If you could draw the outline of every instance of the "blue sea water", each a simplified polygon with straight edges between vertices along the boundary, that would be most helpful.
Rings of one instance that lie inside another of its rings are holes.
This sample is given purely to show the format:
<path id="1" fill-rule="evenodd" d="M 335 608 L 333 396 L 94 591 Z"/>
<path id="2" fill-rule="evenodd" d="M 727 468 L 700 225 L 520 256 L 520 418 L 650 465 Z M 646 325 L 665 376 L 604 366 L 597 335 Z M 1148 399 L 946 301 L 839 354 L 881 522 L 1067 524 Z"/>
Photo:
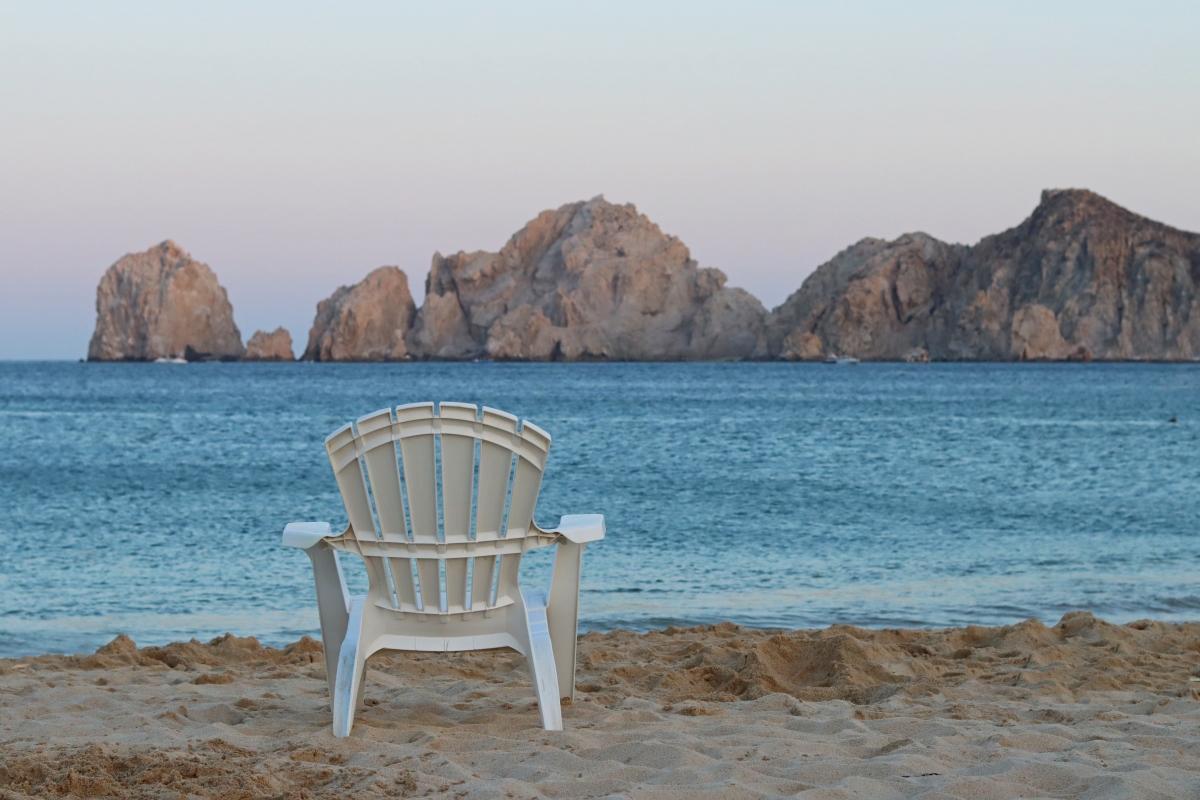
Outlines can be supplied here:
<path id="1" fill-rule="evenodd" d="M 582 628 L 647 628 L 728 620 L 754 627 L 815 627 L 837 622 L 879 627 L 1009 623 L 1033 616 L 1051 622 L 1067 611 L 1085 608 L 1112 621 L 1200 619 L 1200 365 L 1112 364 L 422 364 L 134 364 L 0 363 L 0 655 L 90 651 L 123 631 L 143 645 L 233 632 L 276 644 L 319 631 L 309 565 L 303 555 L 278 544 L 283 524 L 295 520 L 346 521 L 321 442 L 342 423 L 384 406 L 432 399 L 474 402 L 512 411 L 555 436 L 536 519 L 551 526 L 562 513 L 603 512 L 609 537 L 585 554 Z M 523 581 L 543 581 L 550 562 L 540 553 L 525 560 Z M 361 567 L 350 574 L 357 588 L 366 585 Z"/>

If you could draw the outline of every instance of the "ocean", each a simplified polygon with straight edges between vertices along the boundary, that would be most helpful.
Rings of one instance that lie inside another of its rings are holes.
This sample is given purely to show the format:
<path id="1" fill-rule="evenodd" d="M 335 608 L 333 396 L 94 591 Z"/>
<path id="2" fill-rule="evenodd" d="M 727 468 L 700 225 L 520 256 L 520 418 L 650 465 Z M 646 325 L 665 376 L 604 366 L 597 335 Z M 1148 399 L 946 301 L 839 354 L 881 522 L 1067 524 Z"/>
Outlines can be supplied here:
<path id="1" fill-rule="evenodd" d="M 564 513 L 605 513 L 609 536 L 586 550 L 580 629 L 649 628 L 729 621 L 757 628 L 807 628 L 843 623 L 874 627 L 1006 624 L 1035 616 L 1051 624 L 1067 611 L 1085 609 L 1111 621 L 1200 619 L 1200 364 L 790 364 L 786 363 L 606 364 L 119 364 L 6 362 L 0 373 L 0 656 L 92 650 L 124 631 L 142 646 L 234 632 L 277 645 L 319 631 L 310 567 L 303 553 L 280 547 L 280 531 L 289 520 L 329 520 L 339 530 L 346 518 L 321 442 L 344 422 L 385 406 L 430 399 L 488 404 L 528 419 L 555 437 L 535 518 L 549 527 Z M 546 579 L 550 557 L 541 551 L 525 558 L 522 580 L 528 587 Z M 348 557 L 350 581 L 361 592 L 366 573 Z"/>

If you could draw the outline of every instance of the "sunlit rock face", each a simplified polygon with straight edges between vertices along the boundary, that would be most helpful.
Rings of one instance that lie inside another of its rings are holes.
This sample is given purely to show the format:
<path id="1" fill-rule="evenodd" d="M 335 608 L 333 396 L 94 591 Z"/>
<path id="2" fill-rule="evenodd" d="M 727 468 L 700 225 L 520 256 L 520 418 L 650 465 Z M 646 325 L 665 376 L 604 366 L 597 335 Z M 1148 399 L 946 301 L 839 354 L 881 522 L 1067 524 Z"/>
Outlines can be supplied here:
<path id="1" fill-rule="evenodd" d="M 771 356 L 786 359 L 819 359 L 833 353 L 880 360 L 912 360 L 915 352 L 936 360 L 1131 360 L 1187 360 L 1200 357 L 1200 319 L 1196 292 L 1200 279 L 1200 235 L 1177 230 L 1132 213 L 1087 190 L 1047 190 L 1031 216 L 1016 227 L 984 239 L 972 247 L 947 244 L 919 232 L 891 241 L 863 239 L 817 269 L 787 301 L 773 311 L 767 328 Z"/>
<path id="2" fill-rule="evenodd" d="M 244 349 L 226 292 L 208 266 L 193 259 L 173 242 L 168 240 L 142 253 L 125 255 L 106 271 L 97 288 L 97 322 L 88 350 L 88 359 L 94 361 L 137 361 L 185 357 L 191 360 L 233 360 L 242 356 Z"/>
<path id="3" fill-rule="evenodd" d="M 258 329 L 246 344 L 246 350 L 242 360 L 249 361 L 294 361 L 293 342 L 290 334 L 283 326 L 269 333 Z"/>
<path id="4" fill-rule="evenodd" d="M 373 271 L 357 284 L 340 287 L 328 298 L 319 302 L 303 359 L 310 361 L 392 361 L 408 359 L 406 342 L 416 311 L 405 273 L 395 266 L 384 266 Z"/>
<path id="5" fill-rule="evenodd" d="M 426 296 L 407 344 L 413 356 L 427 359 L 592 360 L 693 360 L 766 358 L 765 308 L 744 290 L 725 288 L 726 276 L 717 269 L 700 269 L 683 243 L 663 232 L 632 205 L 615 205 L 599 197 L 543 212 L 512 237 L 498 253 L 478 252 L 434 256 L 426 287 Z"/>

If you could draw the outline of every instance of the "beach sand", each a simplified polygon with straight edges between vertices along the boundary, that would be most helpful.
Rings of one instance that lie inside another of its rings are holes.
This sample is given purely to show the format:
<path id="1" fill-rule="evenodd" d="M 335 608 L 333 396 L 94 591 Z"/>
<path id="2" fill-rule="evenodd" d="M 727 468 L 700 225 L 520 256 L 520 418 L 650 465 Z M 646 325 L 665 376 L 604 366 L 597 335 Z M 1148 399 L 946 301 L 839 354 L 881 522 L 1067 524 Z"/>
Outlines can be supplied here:
<path id="1" fill-rule="evenodd" d="M 307 638 L 278 651 L 238 637 L 140 649 L 123 636 L 91 656 L 47 656 L 0 660 L 0 797 L 288 798 L 441 796 L 463 798 L 543 797 L 718 798 L 797 796 L 807 798 L 1200 798 L 1200 623 L 1112 625 L 1077 612 L 1049 628 L 1034 620 L 1007 627 L 878 631 L 839 626 L 817 631 L 752 631 L 729 624 L 637 634 L 625 631 L 581 636 L 576 701 L 564 708 L 564 733 L 542 731 L 523 657 L 511 652 L 380 655 L 371 660 L 364 710 L 349 739 L 333 739 L 320 644 Z"/>

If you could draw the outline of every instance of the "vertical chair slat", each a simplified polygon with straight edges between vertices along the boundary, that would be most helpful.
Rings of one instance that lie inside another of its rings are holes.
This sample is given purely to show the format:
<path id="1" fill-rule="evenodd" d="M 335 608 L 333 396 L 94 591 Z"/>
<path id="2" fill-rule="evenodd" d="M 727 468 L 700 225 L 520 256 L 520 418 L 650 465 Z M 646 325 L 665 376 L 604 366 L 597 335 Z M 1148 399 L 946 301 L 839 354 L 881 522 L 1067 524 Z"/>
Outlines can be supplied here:
<path id="1" fill-rule="evenodd" d="M 507 537 L 522 536 L 527 533 L 532 519 L 542 475 L 542 471 L 523 458 L 518 458 L 513 485 L 507 524 Z"/>
<path id="2" fill-rule="evenodd" d="M 517 436 L 518 421 L 516 417 L 485 407 L 482 421 L 479 472 L 476 507 L 476 540 L 496 539 L 503 536 L 502 528 L 508 491 L 513 452 Z"/>
<path id="3" fill-rule="evenodd" d="M 431 558 L 416 559 L 422 600 L 425 613 L 440 613 L 440 590 L 439 560 Z"/>
<path id="4" fill-rule="evenodd" d="M 472 610 L 481 610 L 489 607 L 494 575 L 493 571 L 496 560 L 495 556 L 475 556 L 472 579 Z"/>
<path id="5" fill-rule="evenodd" d="M 480 541 L 499 538 L 503 535 L 502 530 L 512 462 L 512 451 L 506 447 L 485 440 L 480 446 L 480 458 L 478 495 L 476 503 L 476 540 Z"/>
<path id="6" fill-rule="evenodd" d="M 400 490 L 400 480 L 395 447 L 392 437 L 392 419 L 390 409 L 384 409 L 361 418 L 357 422 L 362 457 L 365 464 L 380 531 L 386 535 L 394 535 L 407 538 L 407 530 Z"/>
<path id="7" fill-rule="evenodd" d="M 375 527 L 361 467 L 357 457 L 356 442 L 352 427 L 348 424 L 327 438 L 326 447 L 350 524 L 356 536 L 375 539 Z"/>
<path id="8" fill-rule="evenodd" d="M 440 404 L 441 434 L 441 485 L 443 529 L 446 543 L 469 541 L 474 484 L 475 450 L 476 406 L 472 405 L 444 402 Z"/>
<path id="9" fill-rule="evenodd" d="M 475 438 L 443 433 L 441 438 L 442 446 L 442 472 L 443 526 L 446 542 L 464 542 L 469 541 L 472 503 L 475 445 Z"/>
<path id="10" fill-rule="evenodd" d="M 412 573 L 412 559 L 402 558 L 392 556 L 388 560 L 391 568 L 393 583 L 401 604 L 413 607 L 417 605 L 416 593 Z"/>
<path id="11" fill-rule="evenodd" d="M 466 591 L 468 567 L 468 557 L 450 558 L 445 559 L 447 605 L 448 609 L 465 608 Z"/>
<path id="12" fill-rule="evenodd" d="M 408 503 L 409 520 L 414 541 L 435 542 L 438 537 L 438 525 L 433 403 L 425 403 L 397 407 L 396 416 Z"/>
<path id="13" fill-rule="evenodd" d="M 531 524 L 550 444 L 550 436 L 527 420 L 522 427 L 516 470 L 513 482 L 507 525 L 507 536 L 525 535 Z"/>
<path id="14" fill-rule="evenodd" d="M 515 595 L 519 594 L 518 578 L 520 562 L 520 556 L 515 554 L 500 558 L 500 573 L 497 588 L 496 604 L 500 605 L 512 601 Z"/>

